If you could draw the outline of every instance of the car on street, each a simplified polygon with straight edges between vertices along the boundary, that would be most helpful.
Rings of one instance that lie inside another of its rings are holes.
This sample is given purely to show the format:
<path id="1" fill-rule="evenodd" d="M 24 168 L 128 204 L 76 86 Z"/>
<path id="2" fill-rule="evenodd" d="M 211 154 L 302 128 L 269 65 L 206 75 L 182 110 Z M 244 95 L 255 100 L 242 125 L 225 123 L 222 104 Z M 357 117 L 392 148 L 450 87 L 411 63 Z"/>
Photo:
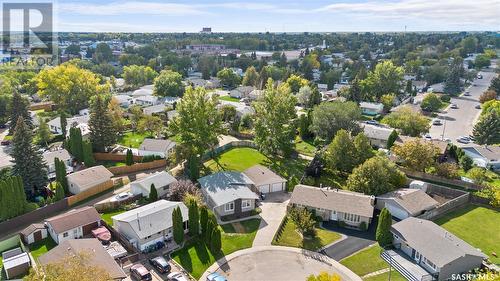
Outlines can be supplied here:
<path id="1" fill-rule="evenodd" d="M 428 132 L 424 137 L 424 139 L 428 140 L 432 140 L 432 138 L 430 134 Z"/>
<path id="2" fill-rule="evenodd" d="M 208 281 L 227 281 L 227 279 L 218 273 L 216 272 L 209 274 L 206 279 Z"/>
<path id="3" fill-rule="evenodd" d="M 464 96 L 470 96 L 470 92 L 469 91 L 465 91 Z"/>
<path id="4" fill-rule="evenodd" d="M 479 104 L 474 107 L 477 109 L 481 109 L 481 105 Z"/>
<path id="5" fill-rule="evenodd" d="M 173 272 L 169 274 L 168 273 L 167 280 L 172 281 L 188 281 L 188 280 L 182 273 L 178 272 Z"/>
<path id="6" fill-rule="evenodd" d="M 1 141 L 1 143 L 2 146 L 7 146 L 11 144 L 11 141 L 9 140 L 5 140 Z"/>
<path id="7" fill-rule="evenodd" d="M 369 120 L 365 122 L 366 124 L 375 125 L 376 126 L 380 125 L 380 123 L 374 120 Z"/>
<path id="8" fill-rule="evenodd" d="M 0 129 L 6 129 L 7 127 L 7 125 L 5 124 L 0 124 Z"/>
<path id="9" fill-rule="evenodd" d="M 451 143 L 451 139 L 449 138 L 445 138 L 442 140 L 448 143 Z"/>
<path id="10" fill-rule="evenodd" d="M 171 271 L 171 267 L 164 257 L 160 256 L 156 257 L 151 259 L 149 259 L 149 263 L 162 274 L 167 273 L 168 273 Z"/>
<path id="11" fill-rule="evenodd" d="M 484 77 L 480 74 L 477 74 L 477 79 L 481 79 Z"/>
<path id="12" fill-rule="evenodd" d="M 131 277 L 139 281 L 150 281 L 152 280 L 152 276 L 151 274 L 144 265 L 140 264 L 136 264 L 132 266 L 130 270 L 131 274 Z"/>
<path id="13" fill-rule="evenodd" d="M 456 142 L 467 144 L 471 142 L 472 142 L 470 138 L 471 137 L 465 136 L 461 136 L 456 139 L 458 141 Z"/>
<path id="14" fill-rule="evenodd" d="M 454 109 L 458 109 L 458 106 L 455 104 L 451 104 L 450 108 Z"/>
<path id="15" fill-rule="evenodd" d="M 134 196 L 133 195 L 131 192 L 123 192 L 116 195 L 109 200 L 112 202 L 120 202 L 128 199 Z"/>
<path id="16" fill-rule="evenodd" d="M 434 119 L 432 123 L 434 125 L 442 125 L 442 123 L 440 119 Z"/>

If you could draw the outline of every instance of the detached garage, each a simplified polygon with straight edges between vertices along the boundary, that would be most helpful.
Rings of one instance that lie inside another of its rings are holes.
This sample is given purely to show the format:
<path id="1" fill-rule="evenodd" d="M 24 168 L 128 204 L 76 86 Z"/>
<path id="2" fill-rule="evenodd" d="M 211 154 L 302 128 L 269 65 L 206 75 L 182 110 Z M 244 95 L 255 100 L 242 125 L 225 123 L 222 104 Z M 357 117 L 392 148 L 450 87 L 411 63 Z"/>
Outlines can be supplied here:
<path id="1" fill-rule="evenodd" d="M 400 220 L 407 219 L 405 218 L 419 216 L 425 212 L 433 209 L 439 205 L 439 203 L 423 191 L 419 189 L 413 189 L 401 188 L 377 197 L 376 208 L 382 210 L 384 207 L 388 209 L 392 216 Z"/>
<path id="2" fill-rule="evenodd" d="M 278 192 L 286 190 L 286 180 L 275 173 L 269 169 L 260 165 L 256 165 L 242 172 L 251 179 L 254 183 L 256 190 L 259 192 L 265 193 Z"/>
<path id="3" fill-rule="evenodd" d="M 22 239 L 25 244 L 29 245 L 36 242 L 41 240 L 47 237 L 47 230 L 44 224 L 40 223 L 34 223 L 36 224 L 32 224 L 20 232 L 21 236 Z"/>

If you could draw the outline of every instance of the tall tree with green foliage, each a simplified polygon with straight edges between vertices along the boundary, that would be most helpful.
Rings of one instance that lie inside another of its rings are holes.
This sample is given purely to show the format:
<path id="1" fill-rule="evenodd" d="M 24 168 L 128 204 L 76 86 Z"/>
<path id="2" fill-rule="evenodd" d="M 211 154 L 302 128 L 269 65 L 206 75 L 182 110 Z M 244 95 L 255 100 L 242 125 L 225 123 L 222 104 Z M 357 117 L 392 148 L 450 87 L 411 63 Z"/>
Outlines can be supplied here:
<path id="1" fill-rule="evenodd" d="M 93 154 L 92 144 L 88 141 L 83 141 L 82 146 L 83 158 L 83 162 L 84 162 L 86 167 L 91 167 L 95 165 L 95 160 Z"/>
<path id="2" fill-rule="evenodd" d="M 415 138 L 407 141 L 400 145 L 395 145 L 392 149 L 393 153 L 401 160 L 403 166 L 411 170 L 425 172 L 425 169 L 430 167 L 434 165 L 437 156 L 439 152 L 438 148 L 432 143 Z"/>
<path id="3" fill-rule="evenodd" d="M 197 200 L 190 200 L 189 204 L 188 205 L 189 225 L 189 232 L 191 236 L 196 236 L 199 234 L 200 230 L 200 222 L 199 224 L 200 218 L 199 220 L 200 215 L 198 205 L 196 201 Z"/>
<path id="4" fill-rule="evenodd" d="M 344 129 L 354 135 L 361 131 L 358 122 L 362 118 L 361 110 L 357 104 L 353 102 L 332 102 L 328 103 L 322 103 L 314 108 L 312 114 L 312 120 L 310 128 L 313 133 L 319 138 L 323 140 L 327 143 L 329 143 L 340 129 Z"/>
<path id="5" fill-rule="evenodd" d="M 400 96 L 401 89 L 401 85 L 403 80 L 404 70 L 402 67 L 395 66 L 392 61 L 388 60 L 378 63 L 373 71 L 369 72 L 367 78 L 362 81 L 361 84 L 365 92 L 370 94 L 370 99 L 374 101 L 379 101 L 383 95 L 393 93 Z"/>
<path id="6" fill-rule="evenodd" d="M 430 126 L 430 122 L 424 115 L 414 110 L 408 106 L 403 106 L 398 110 L 389 114 L 384 118 L 383 122 L 396 129 L 400 129 L 403 135 L 407 135 L 417 137 L 429 131 Z"/>
<path id="7" fill-rule="evenodd" d="M 219 254 L 222 248 L 221 233 L 221 232 L 219 228 L 217 227 L 215 227 L 211 236 L 211 238 L 210 249 L 213 254 Z"/>
<path id="8" fill-rule="evenodd" d="M 296 117 L 296 113 L 295 109 L 296 99 L 291 93 L 289 88 L 285 86 L 274 87 L 273 80 L 269 79 L 262 99 L 252 104 L 255 110 L 255 136 L 254 140 L 260 151 L 269 156 L 285 155 L 289 155 L 293 149 L 293 141 L 296 129 L 292 121 Z"/>
<path id="9" fill-rule="evenodd" d="M 36 131 L 35 140 L 38 145 L 46 147 L 53 137 L 53 135 L 50 130 L 48 125 L 44 118 L 39 118 L 39 123 L 38 127 Z"/>
<path id="10" fill-rule="evenodd" d="M 387 141 L 386 146 L 387 149 L 391 149 L 391 147 L 392 147 L 399 136 L 397 130 L 393 130 L 389 136 Z"/>
<path id="11" fill-rule="evenodd" d="M 260 79 L 259 75 L 254 66 L 249 66 L 245 72 L 244 77 L 242 83 L 242 85 L 246 86 L 250 86 L 257 87 L 259 83 L 259 79 Z"/>
<path id="12" fill-rule="evenodd" d="M 75 127 L 71 127 L 69 133 L 69 141 L 67 142 L 69 150 L 72 155 L 77 161 L 82 162 L 84 161 L 83 156 L 83 141 L 81 132 L 80 128 Z"/>
<path id="13" fill-rule="evenodd" d="M 18 119 L 22 117 L 25 123 L 31 128 L 32 124 L 31 116 L 28 111 L 29 105 L 29 101 L 24 97 L 17 91 L 14 91 L 11 99 L 10 106 L 10 116 L 9 120 L 12 127 L 8 134 L 13 135 L 15 131 L 15 124 L 17 124 Z"/>
<path id="14" fill-rule="evenodd" d="M 26 200 L 26 196 L 23 185 L 22 178 L 18 176 L 13 177 L 9 177 L 5 179 L 0 181 L 0 221 L 9 219 L 17 216 L 29 211 L 28 204 Z"/>
<path id="15" fill-rule="evenodd" d="M 126 161 L 125 161 L 127 166 L 130 166 L 134 164 L 133 154 L 131 149 L 127 149 L 126 156 Z"/>
<path id="16" fill-rule="evenodd" d="M 24 184 L 25 189 L 28 194 L 41 191 L 46 185 L 48 181 L 47 174 L 46 165 L 41 154 L 38 149 L 33 143 L 33 134 L 29 126 L 24 122 L 24 118 L 22 116 L 18 118 L 15 128 L 15 132 L 12 140 L 13 146 L 12 155 L 14 164 L 12 170 L 12 174 L 21 177 Z"/>
<path id="17" fill-rule="evenodd" d="M 161 97 L 171 96 L 175 97 L 182 96 L 184 90 L 183 79 L 181 74 L 177 72 L 170 70 L 163 70 L 154 80 L 154 94 Z"/>
<path id="18" fill-rule="evenodd" d="M 391 162 L 385 157 L 380 156 L 376 156 L 367 160 L 359 166 L 353 169 L 352 173 L 348 178 L 346 185 L 347 189 L 353 191 L 376 196 L 380 195 L 404 186 L 406 183 L 406 176 L 397 168 L 395 164 Z"/>
<path id="19" fill-rule="evenodd" d="M 57 181 L 55 188 L 55 193 L 54 197 L 55 201 L 58 201 L 64 199 L 65 195 L 64 189 L 60 183 L 58 182 Z"/>
<path id="20" fill-rule="evenodd" d="M 334 138 L 330 144 L 329 144 L 325 153 L 325 160 L 329 169 L 341 171 L 346 173 L 351 172 L 354 167 L 356 167 L 357 161 L 356 157 L 356 153 L 354 144 L 347 131 L 341 128 L 336 134 Z"/>
<path id="21" fill-rule="evenodd" d="M 200 163 L 199 157 L 208 150 L 218 143 L 218 136 L 223 133 L 222 120 L 221 115 L 216 106 L 217 102 L 216 97 L 209 97 L 204 88 L 194 88 L 188 87 L 182 99 L 176 106 L 177 115 L 169 124 L 169 131 L 173 134 L 177 135 L 181 146 L 183 148 L 182 153 L 185 159 L 188 159 L 188 166 L 199 167 Z M 198 178 L 198 169 L 192 169 L 192 173 L 190 173 L 190 177 L 194 179 Z"/>
<path id="22" fill-rule="evenodd" d="M 373 149 L 367 136 L 363 133 L 360 133 L 354 137 L 353 142 L 355 148 L 356 160 L 357 165 L 364 163 L 366 160 L 374 156 L 375 154 Z"/>
<path id="23" fill-rule="evenodd" d="M 202 238 L 206 236 L 208 219 L 208 211 L 206 206 L 201 206 L 200 209 L 200 224 Z"/>
<path id="24" fill-rule="evenodd" d="M 90 131 L 90 140 L 92 144 L 95 151 L 100 152 L 104 152 L 106 148 L 116 143 L 117 139 L 117 135 L 112 116 L 110 114 L 107 109 L 108 99 L 98 94 L 91 103 L 89 123 L 88 123 Z"/>
<path id="25" fill-rule="evenodd" d="M 184 239 L 184 237 L 183 220 L 182 215 L 180 208 L 181 207 L 177 207 L 173 210 L 172 214 L 173 230 L 173 237 L 175 242 L 180 246 Z"/>
<path id="26" fill-rule="evenodd" d="M 241 80 L 240 76 L 233 71 L 233 70 L 229 68 L 225 68 L 217 72 L 217 76 L 220 80 L 222 85 L 227 86 L 225 87 L 233 88 L 239 85 Z"/>
<path id="27" fill-rule="evenodd" d="M 158 195 L 157 190 L 154 184 L 151 184 L 150 189 L 149 197 L 148 198 L 149 202 L 154 202 L 158 200 Z"/>
<path id="28" fill-rule="evenodd" d="M 379 216 L 378 223 L 376 231 L 376 239 L 378 243 L 381 247 L 389 246 L 392 242 L 393 238 L 392 234 L 390 230 L 392 223 L 392 218 L 391 214 L 387 208 L 383 208 Z"/>
<path id="29" fill-rule="evenodd" d="M 159 74 L 150 67 L 148 66 L 130 65 L 123 68 L 123 77 L 126 83 L 126 84 L 130 85 L 134 87 L 140 87 L 152 83 L 157 76 Z"/>
<path id="30" fill-rule="evenodd" d="M 56 181 L 61 184 L 65 193 L 68 193 L 69 191 L 68 183 L 67 178 L 66 164 L 63 161 L 56 157 L 54 160 L 55 165 Z"/>
<path id="31" fill-rule="evenodd" d="M 463 69 L 463 65 L 461 61 L 455 61 L 449 68 L 447 72 L 447 76 L 445 82 L 444 89 L 444 93 L 450 95 L 458 95 L 461 91 L 460 77 L 461 77 L 464 71 Z"/>
<path id="32" fill-rule="evenodd" d="M 481 145 L 485 145 L 500 144 L 500 115 L 497 110 L 493 110 L 481 116 L 479 120 L 475 125 L 473 130 L 473 134 L 476 142 Z"/>

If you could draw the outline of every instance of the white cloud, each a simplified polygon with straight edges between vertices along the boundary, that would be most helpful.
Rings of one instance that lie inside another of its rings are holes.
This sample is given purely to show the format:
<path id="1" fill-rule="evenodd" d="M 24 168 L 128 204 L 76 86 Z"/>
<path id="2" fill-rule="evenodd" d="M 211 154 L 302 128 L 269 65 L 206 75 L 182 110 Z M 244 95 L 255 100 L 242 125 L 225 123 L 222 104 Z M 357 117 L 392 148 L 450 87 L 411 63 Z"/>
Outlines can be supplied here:
<path id="1" fill-rule="evenodd" d="M 196 15 L 205 14 L 206 12 L 199 8 L 191 5 L 173 3 L 141 2 L 132 1 L 130 2 L 116 2 L 105 4 L 83 3 L 61 3 L 57 6 L 60 13 L 71 13 L 83 15 L 127 15 L 131 14 L 154 15 Z"/>

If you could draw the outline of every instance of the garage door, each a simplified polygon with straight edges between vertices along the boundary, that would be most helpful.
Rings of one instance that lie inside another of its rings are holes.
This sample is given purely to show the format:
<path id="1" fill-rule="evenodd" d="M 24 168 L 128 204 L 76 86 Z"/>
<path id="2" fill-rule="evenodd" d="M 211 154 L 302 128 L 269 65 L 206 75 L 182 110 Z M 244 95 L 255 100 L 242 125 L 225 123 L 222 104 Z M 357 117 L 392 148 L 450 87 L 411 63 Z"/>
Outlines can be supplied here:
<path id="1" fill-rule="evenodd" d="M 283 189 L 283 183 L 276 183 L 272 185 L 272 192 L 276 192 L 284 190 Z"/>
<path id="2" fill-rule="evenodd" d="M 86 235 L 91 234 L 91 231 L 96 228 L 98 227 L 98 222 L 93 222 L 95 223 L 91 223 L 87 225 L 85 225 L 82 227 L 83 235 Z"/>
<path id="3" fill-rule="evenodd" d="M 395 206 L 386 203 L 385 206 L 388 209 L 392 216 L 402 220 L 408 217 L 408 214 L 403 210 Z"/>
<path id="4" fill-rule="evenodd" d="M 261 185 L 263 186 L 259 186 L 259 191 L 263 193 L 269 193 L 270 191 L 270 186 L 268 185 Z"/>

